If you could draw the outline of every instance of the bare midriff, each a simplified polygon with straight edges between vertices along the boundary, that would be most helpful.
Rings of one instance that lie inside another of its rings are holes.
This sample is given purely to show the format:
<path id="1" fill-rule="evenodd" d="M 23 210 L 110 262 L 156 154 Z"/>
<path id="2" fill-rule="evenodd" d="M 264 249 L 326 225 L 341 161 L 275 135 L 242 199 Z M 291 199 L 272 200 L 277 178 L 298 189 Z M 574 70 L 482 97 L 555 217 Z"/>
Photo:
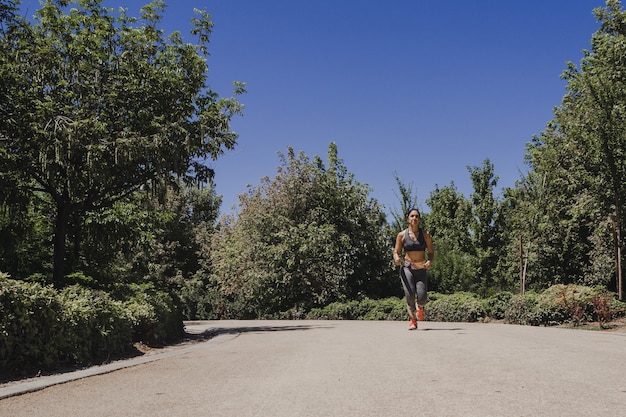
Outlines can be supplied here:
<path id="1" fill-rule="evenodd" d="M 404 256 L 405 261 L 410 262 L 414 268 L 419 269 L 425 269 L 425 251 L 410 251 L 405 253 L 405 258 Z"/>

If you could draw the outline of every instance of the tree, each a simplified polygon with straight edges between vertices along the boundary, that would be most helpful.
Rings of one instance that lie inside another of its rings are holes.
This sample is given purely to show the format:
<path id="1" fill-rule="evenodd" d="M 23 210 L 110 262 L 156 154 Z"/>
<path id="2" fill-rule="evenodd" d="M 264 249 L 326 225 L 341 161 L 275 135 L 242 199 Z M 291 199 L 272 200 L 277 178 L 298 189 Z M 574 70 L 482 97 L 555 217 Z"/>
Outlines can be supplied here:
<path id="1" fill-rule="evenodd" d="M 240 197 L 240 211 L 237 218 L 221 225 L 214 241 L 213 259 L 214 277 L 225 297 L 239 303 L 240 317 L 261 317 L 289 311 L 293 317 L 312 308 L 326 305 L 334 301 L 387 295 L 399 286 L 396 280 L 388 279 L 391 249 L 385 239 L 383 214 L 376 201 L 368 197 L 369 187 L 354 180 L 338 156 L 336 144 L 330 143 L 326 165 L 317 155 L 312 161 L 301 151 L 297 156 L 292 148 L 288 148 L 287 155 L 281 155 L 282 162 L 274 179 L 264 178 L 259 186 L 251 189 Z"/>
<path id="2" fill-rule="evenodd" d="M 428 216 L 428 228 L 432 236 L 436 252 L 436 260 L 430 272 L 429 285 L 433 290 L 445 293 L 449 293 L 474 289 L 476 273 L 474 258 L 471 251 L 471 238 L 469 230 L 471 219 L 471 203 L 458 193 L 454 183 L 442 188 L 437 187 L 431 193 L 426 202 L 430 209 Z"/>
<path id="3" fill-rule="evenodd" d="M 417 208 L 417 197 L 414 191 L 412 183 L 407 185 L 399 178 L 397 173 L 394 173 L 394 179 L 395 179 L 399 194 L 397 196 L 400 203 L 400 211 L 394 210 L 392 212 L 392 221 L 390 225 L 391 232 L 395 232 L 393 235 L 392 243 L 395 244 L 395 237 L 397 232 L 405 228 L 407 224 L 407 214 L 410 209 Z"/>
<path id="4" fill-rule="evenodd" d="M 576 149 L 580 156 L 577 160 L 589 178 L 586 182 L 593 197 L 598 202 L 601 215 L 596 221 L 602 223 L 611 216 L 615 219 L 617 242 L 617 287 L 621 290 L 621 258 L 622 234 L 621 230 L 625 215 L 624 200 L 626 193 L 626 91 L 626 16 L 619 0 L 607 0 L 605 8 L 598 8 L 593 11 L 601 27 L 591 38 L 592 51 L 585 51 L 579 67 L 570 62 L 562 77 L 567 81 L 567 93 L 564 97 L 561 106 L 555 110 L 554 129 L 554 138 L 564 137 L 566 146 Z"/>
<path id="5" fill-rule="evenodd" d="M 210 250 L 204 243 L 213 232 L 219 212 L 222 197 L 216 196 L 211 183 L 201 188 L 186 185 L 181 181 L 175 184 L 139 191 L 129 198 L 115 203 L 112 207 L 87 216 L 81 243 L 86 247 L 79 260 L 80 269 L 97 280 L 103 287 L 122 282 L 149 282 L 164 290 L 175 292 L 204 267 Z"/>
<path id="6" fill-rule="evenodd" d="M 85 214 L 108 207 L 149 183 L 166 183 L 175 178 L 203 183 L 214 175 L 205 161 L 235 147 L 237 136 L 229 128 L 232 117 L 240 113 L 242 107 L 235 98 L 220 98 L 207 87 L 207 46 L 213 25 L 209 14 L 203 11 L 193 20 L 192 34 L 198 37 L 198 45 L 184 43 L 178 31 L 167 36 L 158 28 L 166 3 L 155 0 L 142 8 L 140 19 L 132 18 L 122 11 L 115 17 L 112 10 L 101 6 L 101 0 L 46 0 L 35 14 L 35 24 L 17 18 L 11 3 L 3 3 L 0 16 L 5 29 L 0 40 L 0 75 L 7 88 L 0 96 L 0 177 L 13 177 L 14 184 L 35 198 L 50 199 L 54 207 L 54 283 L 61 286 L 65 272 L 66 246 L 69 229 L 79 234 Z M 235 95 L 243 92 L 243 85 L 235 82 Z"/>
<path id="7" fill-rule="evenodd" d="M 590 259 L 589 254 L 592 249 L 589 238 L 597 223 L 598 213 L 596 198 L 590 190 L 596 188 L 597 175 L 593 175 L 585 168 L 587 155 L 582 143 L 560 131 L 555 123 L 551 122 L 545 131 L 528 145 L 526 159 L 532 170 L 521 180 L 516 193 L 509 194 L 509 205 L 514 198 L 516 215 L 509 210 L 509 214 L 517 219 L 517 236 L 509 236 L 518 242 L 514 245 L 519 246 L 519 238 L 523 238 L 525 283 L 533 289 L 542 289 L 557 283 L 583 283 Z"/>
<path id="8" fill-rule="evenodd" d="M 498 224 L 496 223 L 498 211 L 498 202 L 494 196 L 494 189 L 497 184 L 498 178 L 494 173 L 494 165 L 486 158 L 481 167 L 468 167 L 474 190 L 471 196 L 472 204 L 472 218 L 470 224 L 473 242 L 472 249 L 472 254 L 476 257 L 478 278 L 481 280 L 480 291 L 485 295 L 490 291 L 502 289 L 495 283 L 499 280 L 495 276 L 497 261 L 501 253 L 501 245 L 498 241 Z"/>
<path id="9" fill-rule="evenodd" d="M 417 197 L 414 191 L 414 187 L 413 182 L 407 185 L 399 178 L 398 174 L 394 172 L 394 178 L 397 186 L 398 194 L 396 195 L 400 204 L 400 209 L 395 209 L 391 211 L 392 221 L 386 223 L 386 234 L 391 250 L 393 250 L 398 232 L 405 229 L 407 226 L 407 219 L 409 210 L 413 208 L 418 208 L 419 210 Z M 422 217 L 422 225 L 426 224 L 427 218 L 427 213 L 421 213 Z"/>

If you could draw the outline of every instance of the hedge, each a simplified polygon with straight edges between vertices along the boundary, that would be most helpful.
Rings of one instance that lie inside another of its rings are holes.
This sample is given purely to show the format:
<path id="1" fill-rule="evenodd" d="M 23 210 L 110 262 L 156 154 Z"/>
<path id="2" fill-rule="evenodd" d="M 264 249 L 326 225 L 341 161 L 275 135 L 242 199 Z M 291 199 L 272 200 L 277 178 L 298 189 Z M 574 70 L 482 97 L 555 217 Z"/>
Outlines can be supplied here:
<path id="1" fill-rule="evenodd" d="M 179 339 L 184 333 L 181 313 L 172 297 L 165 293 L 149 287 L 128 287 L 117 293 L 125 293 L 125 299 L 114 299 L 109 293 L 75 284 L 58 291 L 41 283 L 13 280 L 0 273 L 0 372 L 4 375 L 24 375 L 34 372 L 101 363 L 115 357 L 127 354 L 133 350 L 133 344 L 140 341 L 149 345 L 162 344 Z"/>

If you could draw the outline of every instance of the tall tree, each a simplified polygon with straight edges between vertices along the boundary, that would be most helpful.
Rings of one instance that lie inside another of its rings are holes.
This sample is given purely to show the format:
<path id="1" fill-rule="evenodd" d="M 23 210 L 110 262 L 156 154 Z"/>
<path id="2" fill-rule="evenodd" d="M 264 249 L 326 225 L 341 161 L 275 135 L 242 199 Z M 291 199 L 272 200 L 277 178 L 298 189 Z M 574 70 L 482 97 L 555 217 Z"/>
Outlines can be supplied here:
<path id="1" fill-rule="evenodd" d="M 46 0 L 35 14 L 35 23 L 31 24 L 7 12 L 0 13 L 3 26 L 11 29 L 0 32 L 0 73 L 2 84 L 7 87 L 0 96 L 0 176 L 14 176 L 16 185 L 36 196 L 50 199 L 54 206 L 54 283 L 62 284 L 65 271 L 67 234 L 72 225 L 79 231 L 84 213 L 108 207 L 151 181 L 157 183 L 178 177 L 191 181 L 206 182 L 214 174 L 205 161 L 218 156 L 235 146 L 237 136 L 229 127 L 232 117 L 241 112 L 242 107 L 235 98 L 221 98 L 207 87 L 207 46 L 213 25 L 209 14 L 203 11 L 193 20 L 192 34 L 197 36 L 198 44 L 185 43 L 177 31 L 166 37 L 159 26 L 166 5 L 162 0 L 155 0 L 142 8 L 138 19 L 101 6 L 102 0 Z M 235 94 L 243 93 L 243 85 L 235 82 Z"/>
<path id="2" fill-rule="evenodd" d="M 336 144 L 330 143 L 326 164 L 317 156 L 312 161 L 301 151 L 297 156 L 291 147 L 285 155 L 281 155 L 282 163 L 273 179 L 265 178 L 258 187 L 251 188 L 248 193 L 240 196 L 240 213 L 232 223 L 222 225 L 216 237 L 213 254 L 214 277 L 226 297 L 237 297 L 240 301 L 243 315 L 258 317 L 289 311 L 295 314 L 336 301 L 368 296 L 374 297 L 387 295 L 400 287 L 397 281 L 388 277 L 391 250 L 384 234 L 384 216 L 376 200 L 369 198 L 369 187 L 356 181 L 339 159 Z"/>
<path id="3" fill-rule="evenodd" d="M 442 188 L 437 187 L 431 193 L 426 202 L 430 209 L 428 216 L 428 228 L 432 236 L 436 252 L 436 261 L 431 269 L 429 286 L 434 290 L 446 293 L 471 290 L 475 289 L 476 272 L 475 259 L 472 253 L 470 230 L 471 214 L 471 204 L 462 194 L 458 192 L 453 182 L 449 185 Z"/>
<path id="4" fill-rule="evenodd" d="M 481 282 L 480 290 L 485 296 L 488 291 L 501 290 L 500 286 L 496 284 L 495 272 L 498 258 L 500 254 L 501 246 L 498 240 L 498 227 L 496 223 L 498 210 L 498 202 L 494 195 L 494 189 L 497 184 L 498 178 L 494 172 L 494 165 L 486 158 L 481 167 L 468 167 L 474 190 L 471 195 L 472 207 L 472 218 L 470 225 L 473 240 L 472 253 L 476 257 L 478 278 Z"/>
<path id="5" fill-rule="evenodd" d="M 397 197 L 400 203 L 400 210 L 392 210 L 391 214 L 392 216 L 392 221 L 390 226 L 391 230 L 395 232 L 393 241 L 395 242 L 395 235 L 400 230 L 406 227 L 407 221 L 407 214 L 410 209 L 417 208 L 418 203 L 416 191 L 415 192 L 413 183 L 405 184 L 399 177 L 397 173 L 394 173 L 394 177 L 399 194 Z"/>
<path id="6" fill-rule="evenodd" d="M 596 175 L 598 180 L 590 182 L 594 194 L 600 203 L 605 217 L 611 216 L 615 219 L 618 250 L 622 245 L 622 226 L 625 214 L 626 182 L 626 15 L 619 0 L 607 0 L 606 7 L 594 9 L 594 13 L 600 25 L 599 30 L 591 36 L 591 51 L 584 51 L 584 55 L 578 68 L 571 62 L 562 77 L 567 81 L 567 92 L 560 107 L 555 112 L 555 120 L 559 132 L 573 141 L 584 156 L 582 165 L 591 176 Z M 617 259 L 617 264 L 621 265 L 621 254 Z M 622 279 L 618 277 L 618 289 Z M 617 272 L 621 278 L 621 268 Z"/>
<path id="7" fill-rule="evenodd" d="M 519 242 L 520 235 L 523 239 L 525 283 L 531 288 L 539 289 L 557 283 L 584 283 L 591 249 L 589 238 L 597 220 L 596 198 L 590 190 L 594 189 L 599 176 L 590 174 L 587 167 L 585 145 L 578 140 L 563 133 L 555 123 L 551 123 L 546 130 L 528 145 L 526 158 L 531 167 L 531 171 L 520 183 L 516 193 L 509 194 L 509 198 L 517 198 L 516 204 L 518 235 L 511 237 Z"/>

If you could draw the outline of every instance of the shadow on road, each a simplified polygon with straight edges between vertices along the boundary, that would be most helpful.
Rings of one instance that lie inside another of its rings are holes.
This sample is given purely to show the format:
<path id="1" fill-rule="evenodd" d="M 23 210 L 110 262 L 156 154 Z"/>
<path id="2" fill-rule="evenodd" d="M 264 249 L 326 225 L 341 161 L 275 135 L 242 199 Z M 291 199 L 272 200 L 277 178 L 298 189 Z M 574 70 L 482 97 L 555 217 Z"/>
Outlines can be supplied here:
<path id="1" fill-rule="evenodd" d="M 453 327 L 455 328 L 420 328 L 419 331 L 461 331 L 466 330 L 466 329 L 458 327 Z"/>
<path id="2" fill-rule="evenodd" d="M 213 327 L 204 331 L 204 332 L 197 334 L 186 333 L 186 337 L 192 340 L 207 340 L 222 334 L 258 333 L 269 332 L 292 331 L 298 331 L 329 328 L 334 328 L 334 326 L 327 324 L 316 324 L 314 325 L 306 324 L 300 325 L 270 325 L 262 326 L 264 325 L 246 326 L 224 327 Z"/>

